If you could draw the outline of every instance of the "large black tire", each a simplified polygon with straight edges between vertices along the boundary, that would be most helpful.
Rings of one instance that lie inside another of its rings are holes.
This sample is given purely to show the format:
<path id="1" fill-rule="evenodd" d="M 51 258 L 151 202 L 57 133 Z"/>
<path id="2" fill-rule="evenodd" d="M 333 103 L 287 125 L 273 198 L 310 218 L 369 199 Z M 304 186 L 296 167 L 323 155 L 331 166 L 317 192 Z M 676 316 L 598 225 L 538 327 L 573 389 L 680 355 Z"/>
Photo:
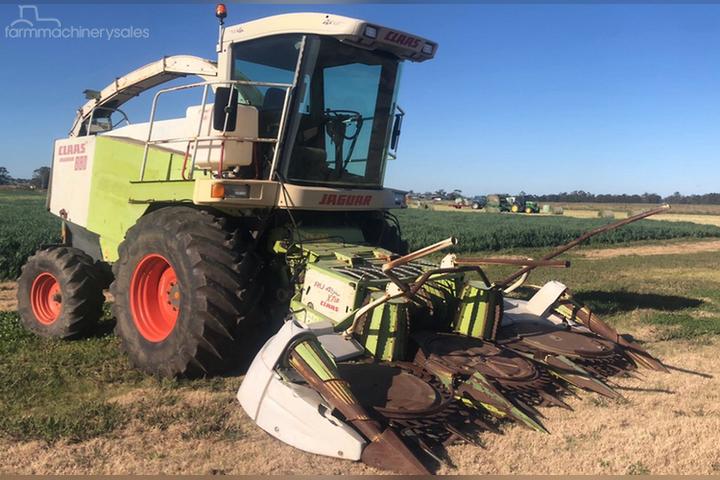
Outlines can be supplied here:
<path id="1" fill-rule="evenodd" d="M 242 353 L 237 340 L 243 331 L 242 326 L 257 300 L 255 279 L 261 268 L 260 262 L 249 250 L 252 239 L 247 231 L 232 225 L 229 219 L 190 207 L 167 207 L 150 213 L 140 219 L 127 233 L 119 248 L 119 259 L 113 267 L 115 279 L 110 288 L 115 298 L 113 312 L 117 321 L 116 330 L 131 361 L 136 367 L 148 373 L 168 377 L 179 375 L 193 377 L 217 373 L 233 366 Z"/>
<path id="2" fill-rule="evenodd" d="M 30 257 L 22 268 L 22 272 L 18 280 L 18 308 L 22 324 L 29 330 L 41 336 L 68 339 L 79 337 L 102 317 L 103 293 L 103 281 L 91 257 L 78 249 L 64 246 L 57 246 L 40 250 Z"/>

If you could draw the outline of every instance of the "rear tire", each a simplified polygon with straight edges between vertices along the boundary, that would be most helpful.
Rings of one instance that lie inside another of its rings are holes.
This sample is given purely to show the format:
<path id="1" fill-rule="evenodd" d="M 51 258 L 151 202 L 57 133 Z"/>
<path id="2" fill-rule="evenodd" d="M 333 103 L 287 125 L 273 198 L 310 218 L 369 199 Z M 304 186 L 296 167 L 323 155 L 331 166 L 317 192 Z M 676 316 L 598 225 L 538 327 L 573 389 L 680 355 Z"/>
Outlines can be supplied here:
<path id="1" fill-rule="evenodd" d="M 24 327 L 40 336 L 67 339 L 80 337 L 90 327 L 100 319 L 104 301 L 102 276 L 95 266 L 92 258 L 79 249 L 62 246 L 58 246 L 40 250 L 28 259 L 18 280 L 18 310 Z"/>
<path id="2" fill-rule="evenodd" d="M 217 373 L 232 366 L 239 353 L 236 333 L 257 300 L 254 281 L 260 269 L 260 263 L 248 250 L 251 238 L 248 233 L 228 225 L 229 219 L 189 207 L 167 207 L 143 216 L 129 231 L 119 248 L 119 259 L 113 267 L 115 278 L 111 290 L 115 298 L 113 312 L 117 320 L 116 330 L 133 365 L 148 373 L 168 377 L 182 375 L 192 377 Z"/>

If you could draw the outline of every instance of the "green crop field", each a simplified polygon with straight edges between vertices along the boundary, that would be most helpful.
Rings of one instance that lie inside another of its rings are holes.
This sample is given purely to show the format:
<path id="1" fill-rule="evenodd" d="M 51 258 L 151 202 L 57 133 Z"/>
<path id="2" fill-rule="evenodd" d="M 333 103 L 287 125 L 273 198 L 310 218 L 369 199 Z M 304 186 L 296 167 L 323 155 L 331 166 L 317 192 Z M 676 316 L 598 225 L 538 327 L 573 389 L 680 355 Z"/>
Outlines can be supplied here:
<path id="1" fill-rule="evenodd" d="M 532 216 L 501 214 L 469 214 L 461 212 L 408 209 L 396 213 L 411 248 L 419 248 L 451 236 L 456 236 L 460 241 L 458 252 L 463 253 L 524 248 L 547 247 L 559 245 L 575 238 L 585 231 L 608 222 L 602 219 L 571 218 L 560 216 Z M 14 279 L 20 274 L 20 268 L 29 255 L 42 245 L 58 241 L 59 221 L 44 209 L 44 194 L 27 191 L 0 190 L 0 207 L 2 211 L 0 218 L 0 280 Z M 596 245 L 614 244 L 632 241 L 720 237 L 720 227 L 686 222 L 651 221 L 646 219 L 613 232 L 596 237 L 589 242 Z"/>
<path id="2" fill-rule="evenodd" d="M 7 279 L 14 279 L 20 274 L 20 268 L 27 257 L 43 244 L 55 243 L 59 240 L 60 226 L 60 221 L 45 210 L 45 194 L 28 191 L 0 190 L 0 280 Z"/>
<path id="3" fill-rule="evenodd" d="M 598 226 L 612 222 L 613 220 L 572 218 L 561 216 L 531 216 L 495 213 L 475 214 L 460 212 L 408 209 L 396 213 L 403 230 L 403 235 L 410 243 L 410 249 L 419 248 L 451 236 L 459 238 L 458 252 L 463 253 L 521 248 L 549 247 L 563 244 Z M 649 240 L 665 240 L 681 238 L 697 238 L 720 237 L 720 227 L 686 222 L 676 222 L 644 220 L 593 238 L 587 243 L 597 245 Z"/>

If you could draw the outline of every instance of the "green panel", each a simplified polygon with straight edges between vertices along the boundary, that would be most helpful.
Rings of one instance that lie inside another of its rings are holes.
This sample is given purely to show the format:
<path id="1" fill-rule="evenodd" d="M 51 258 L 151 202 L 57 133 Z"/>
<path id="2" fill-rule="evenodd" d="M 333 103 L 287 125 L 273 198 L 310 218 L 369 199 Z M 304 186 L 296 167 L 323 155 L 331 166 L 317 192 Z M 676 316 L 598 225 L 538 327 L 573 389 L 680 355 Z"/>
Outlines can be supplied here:
<path id="1" fill-rule="evenodd" d="M 454 330 L 461 334 L 478 338 L 494 340 L 497 328 L 495 324 L 495 310 L 497 302 L 502 300 L 498 290 L 494 288 L 488 288 L 483 282 L 475 281 L 471 281 L 466 284 L 461 294 L 460 304 L 455 323 Z"/>
<path id="2" fill-rule="evenodd" d="M 117 249 L 126 232 L 146 210 L 149 204 L 158 201 L 170 201 L 193 200 L 193 181 L 181 181 L 181 172 L 184 155 L 153 148 L 149 150 L 145 179 L 147 183 L 130 183 L 138 180 L 143 156 L 144 144 L 131 140 L 98 136 L 96 140 L 95 156 L 93 167 L 87 229 L 99 235 L 103 256 L 106 261 L 116 261 L 118 256 Z"/>
<path id="3" fill-rule="evenodd" d="M 316 338 L 312 338 L 298 344 L 294 347 L 294 351 L 302 358 L 319 378 L 323 381 L 327 381 L 340 378 L 336 365 L 329 354 L 327 353 Z"/>
<path id="4" fill-rule="evenodd" d="M 408 335 L 409 323 L 407 302 L 401 299 L 396 299 L 380 305 L 368 312 L 365 326 L 361 336 L 361 342 L 369 353 L 377 360 L 391 361 L 403 360 L 402 356 L 405 350 Z"/>
<path id="5" fill-rule="evenodd" d="M 450 328 L 457 310 L 459 301 L 458 294 L 459 289 L 458 285 L 462 285 L 458 278 L 446 278 L 428 281 L 423 287 L 422 293 L 432 304 L 432 308 L 426 311 L 432 317 L 428 319 L 428 328 L 444 331 Z M 413 319 L 415 321 L 420 320 L 415 312 Z"/>

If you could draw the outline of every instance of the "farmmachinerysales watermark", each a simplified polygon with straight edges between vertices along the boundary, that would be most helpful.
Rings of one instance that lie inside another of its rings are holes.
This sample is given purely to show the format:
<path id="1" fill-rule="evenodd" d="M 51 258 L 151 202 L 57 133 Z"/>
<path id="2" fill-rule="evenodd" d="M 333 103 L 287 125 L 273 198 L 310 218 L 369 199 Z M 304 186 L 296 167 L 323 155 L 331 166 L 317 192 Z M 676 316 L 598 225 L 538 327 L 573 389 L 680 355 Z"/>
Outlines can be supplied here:
<path id="1" fill-rule="evenodd" d="M 148 39 L 150 35 L 150 29 L 131 26 L 110 28 L 104 27 L 88 27 L 80 25 L 74 25 L 64 26 L 58 18 L 50 17 L 42 17 L 36 5 L 18 5 L 19 11 L 19 17 L 4 28 L 5 39 L 82 39 L 101 40 Z"/>

